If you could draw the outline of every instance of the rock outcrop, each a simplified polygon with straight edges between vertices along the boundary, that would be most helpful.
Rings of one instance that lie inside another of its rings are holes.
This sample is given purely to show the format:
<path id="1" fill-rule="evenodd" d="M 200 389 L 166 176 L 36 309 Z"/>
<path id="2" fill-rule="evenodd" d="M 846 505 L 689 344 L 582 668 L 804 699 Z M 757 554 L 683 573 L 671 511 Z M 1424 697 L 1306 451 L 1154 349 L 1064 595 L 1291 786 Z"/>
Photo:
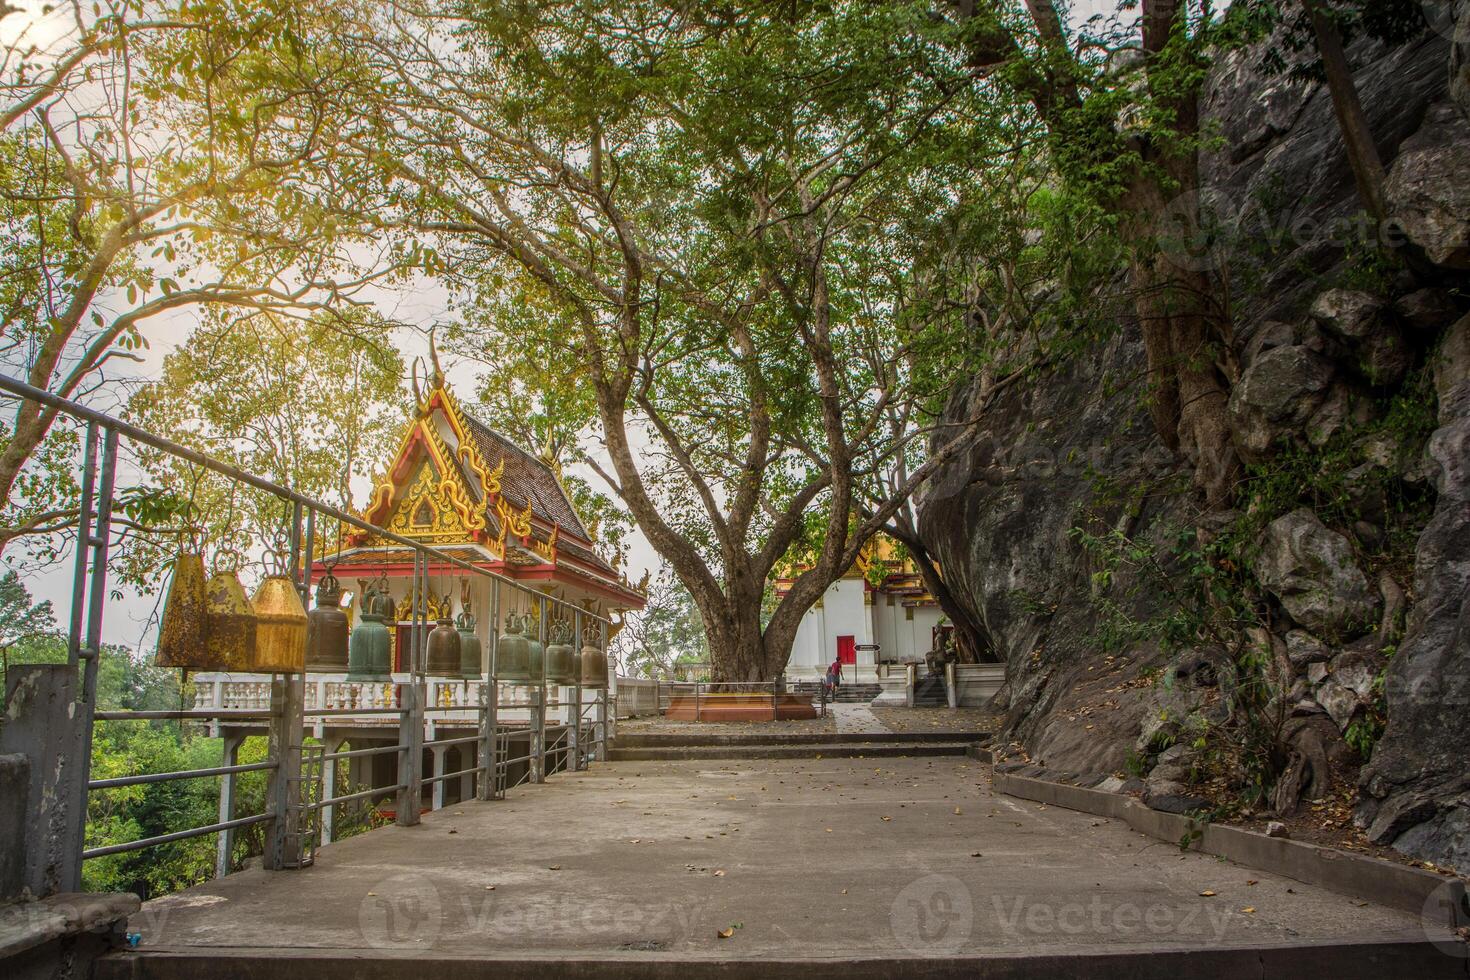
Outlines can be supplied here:
<path id="1" fill-rule="evenodd" d="M 1362 276 L 1359 260 L 1380 230 L 1366 227 L 1327 91 L 1265 72 L 1266 50 L 1236 52 L 1218 62 L 1204 98 L 1205 115 L 1226 139 L 1201 157 L 1202 194 L 1225 219 L 1238 370 L 1227 411 L 1234 442 L 1244 461 L 1263 469 L 1319 451 L 1350 457 L 1330 499 L 1304 498 L 1270 511 L 1244 563 L 1259 625 L 1225 646 L 1123 628 L 1168 616 L 1180 529 L 1197 530 L 1204 541 L 1243 514 L 1203 514 L 1188 488 L 1187 469 L 1157 440 L 1133 380 L 1144 360 L 1137 331 L 1119 302 L 1119 332 L 1100 348 L 992 401 L 986 438 L 972 453 L 945 466 L 920 504 L 920 530 L 956 596 L 976 614 L 1008 668 L 997 704 L 1008 712 L 1000 743 L 1038 764 L 1077 773 L 1133 772 L 1146 802 L 1182 812 L 1198 808 L 1196 736 L 1228 721 L 1228 684 L 1241 657 L 1268 664 L 1285 765 L 1268 804 L 1287 814 L 1361 766 L 1359 821 L 1372 839 L 1434 862 L 1470 870 L 1470 404 L 1470 298 L 1454 278 L 1470 267 L 1470 122 L 1470 36 L 1431 31 L 1394 50 L 1355 44 L 1356 78 L 1369 122 L 1391 174 L 1389 195 L 1407 236 L 1441 275 L 1402 273 L 1390 283 Z M 1403 500 L 1423 500 L 1412 578 L 1387 556 L 1409 538 L 1393 520 Z M 1431 402 L 1438 395 L 1437 429 L 1428 445 L 1385 406 Z M 1103 539 L 1156 556 L 1152 568 L 1102 561 L 1094 546 Z M 950 412 L 964 418 L 976 398 L 974 390 L 957 396 Z M 1463 30 L 1470 30 L 1470 0 L 1458 0 Z"/>

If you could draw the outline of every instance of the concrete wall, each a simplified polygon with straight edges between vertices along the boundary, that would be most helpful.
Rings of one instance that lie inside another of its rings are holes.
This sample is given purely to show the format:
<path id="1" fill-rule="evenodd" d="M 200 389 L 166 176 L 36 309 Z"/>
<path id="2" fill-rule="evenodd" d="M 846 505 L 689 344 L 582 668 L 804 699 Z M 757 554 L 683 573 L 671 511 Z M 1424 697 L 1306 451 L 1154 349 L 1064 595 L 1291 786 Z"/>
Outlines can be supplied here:
<path id="1" fill-rule="evenodd" d="M 909 610 L 903 606 L 901 597 L 893 597 L 893 605 L 888 605 L 889 596 L 879 595 L 873 608 L 874 629 L 882 648 L 879 656 L 886 660 L 911 661 L 922 660 L 932 647 L 932 630 L 943 614 L 937 607 L 921 607 L 912 609 L 912 618 L 907 617 Z"/>
<path id="2" fill-rule="evenodd" d="M 851 635 L 859 647 L 876 642 L 872 611 L 874 607 L 866 605 L 864 600 L 865 582 L 859 578 L 844 578 L 830 586 L 824 595 L 821 606 L 815 605 L 806 612 L 800 625 L 787 672 L 791 676 L 820 675 L 837 656 L 837 636 Z M 861 666 L 875 663 L 872 651 L 858 650 L 856 663 Z"/>

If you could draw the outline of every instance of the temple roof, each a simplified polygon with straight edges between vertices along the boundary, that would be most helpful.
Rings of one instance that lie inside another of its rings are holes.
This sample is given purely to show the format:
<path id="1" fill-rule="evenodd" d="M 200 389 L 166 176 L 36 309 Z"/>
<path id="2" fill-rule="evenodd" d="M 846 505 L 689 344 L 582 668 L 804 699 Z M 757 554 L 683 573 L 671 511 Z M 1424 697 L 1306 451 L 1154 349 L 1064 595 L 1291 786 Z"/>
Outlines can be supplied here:
<path id="1" fill-rule="evenodd" d="M 505 436 L 468 413 L 463 412 L 467 427 L 481 456 L 488 461 L 505 460 L 505 465 L 500 477 L 501 494 L 522 507 L 529 503 L 534 513 L 585 540 L 587 533 L 560 481 L 547 463 L 534 457 Z"/>
<path id="2" fill-rule="evenodd" d="M 427 391 L 416 390 L 417 409 L 390 464 L 377 483 L 362 517 L 397 534 L 433 545 L 460 559 L 497 568 L 513 577 L 581 584 L 616 599 L 621 608 L 642 608 L 646 598 L 601 557 L 554 468 L 462 409 L 437 370 Z M 343 564 L 384 569 L 412 563 L 412 553 L 390 539 L 368 532 L 353 532 L 340 559 Z"/>

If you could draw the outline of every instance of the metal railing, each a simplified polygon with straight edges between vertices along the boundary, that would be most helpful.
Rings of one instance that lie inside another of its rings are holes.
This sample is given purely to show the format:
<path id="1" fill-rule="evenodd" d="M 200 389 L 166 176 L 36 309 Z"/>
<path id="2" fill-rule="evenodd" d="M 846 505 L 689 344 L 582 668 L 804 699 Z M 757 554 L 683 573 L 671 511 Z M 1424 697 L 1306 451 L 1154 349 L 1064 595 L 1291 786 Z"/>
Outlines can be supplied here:
<path id="1" fill-rule="evenodd" d="M 65 732 L 47 730 L 37 698 L 30 705 L 34 732 L 16 734 L 40 746 L 42 771 L 58 775 L 33 808 L 32 833 L 48 835 L 35 846 L 60 856 L 48 875 L 65 890 L 80 890 L 82 861 L 209 834 L 220 834 L 218 871 L 228 871 L 234 831 L 266 822 L 265 868 L 278 869 L 308 865 L 321 836 L 330 839 L 333 811 L 344 804 L 393 796 L 398 824 L 417 824 L 425 786 L 437 802 L 450 779 L 470 778 L 481 801 L 500 797 L 511 784 L 512 767 L 525 762 L 528 782 L 541 782 L 553 767 L 579 768 L 604 757 L 608 728 L 606 691 L 587 700 L 580 686 L 573 686 L 570 702 L 546 701 L 545 675 L 531 690 L 529 727 L 502 727 L 497 719 L 502 708 L 526 708 L 526 704 L 501 704 L 495 681 L 482 682 L 475 703 L 438 704 L 429 697 L 431 680 L 436 698 L 442 684 L 425 673 L 429 568 L 454 569 L 492 582 L 487 650 L 492 678 L 499 644 L 495 626 L 506 598 L 535 611 L 543 645 L 552 615 L 571 620 L 577 637 L 594 624 L 605 650 L 609 623 L 603 616 L 546 595 L 505 576 L 111 416 L 2 375 L 0 390 L 85 422 L 66 671 L 33 674 L 69 700 Z M 304 605 L 308 607 L 318 519 L 332 520 L 412 551 L 409 671 L 377 705 L 336 702 L 314 681 L 309 705 L 304 674 L 278 674 L 259 682 L 251 704 L 228 703 L 221 695 L 181 711 L 97 711 L 96 698 L 120 441 L 124 439 L 165 453 L 276 497 L 289 505 L 287 567 Z M 148 783 L 188 779 L 220 779 L 220 819 L 205 825 L 90 849 L 85 848 L 88 794 Z M 90 779 L 90 749 L 96 721 L 206 720 L 215 730 L 236 732 L 225 740 L 224 764 L 213 768 Z M 392 745 L 345 749 L 307 744 L 307 719 L 375 715 L 397 721 L 398 737 Z M 336 763 L 380 754 L 397 754 L 397 778 L 394 785 L 336 794 Z M 253 771 L 271 774 L 264 812 L 247 816 L 233 815 L 236 778 Z M 425 749 L 438 761 L 451 749 L 474 745 L 475 765 L 424 777 L 422 761 Z M 239 765 L 240 729 L 264 725 L 268 742 L 267 761 Z M 439 716 L 449 723 L 474 725 L 475 735 L 438 737 Z M 567 711 L 568 725 L 552 725 L 554 736 L 548 743 L 545 710 Z M 523 731 L 531 750 L 521 758 L 508 756 Z M 589 706 L 596 716 L 584 743 L 582 719 Z M 9 725 L 25 727 L 28 717 L 21 713 Z"/>

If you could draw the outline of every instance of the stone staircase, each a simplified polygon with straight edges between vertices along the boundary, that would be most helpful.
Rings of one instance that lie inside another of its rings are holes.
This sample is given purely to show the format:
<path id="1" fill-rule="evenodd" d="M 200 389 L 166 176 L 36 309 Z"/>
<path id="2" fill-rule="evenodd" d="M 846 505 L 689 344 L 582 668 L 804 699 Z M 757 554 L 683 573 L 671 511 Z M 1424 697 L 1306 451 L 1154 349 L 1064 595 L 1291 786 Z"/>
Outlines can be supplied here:
<path id="1" fill-rule="evenodd" d="M 982 733 L 933 732 L 910 733 L 814 734 L 755 733 L 735 735 L 723 734 L 638 734 L 620 735 L 609 750 L 608 761 L 669 761 L 747 759 L 866 758 L 916 756 L 967 756 L 989 759 L 989 752 L 980 749 L 978 743 L 989 737 Z"/>

